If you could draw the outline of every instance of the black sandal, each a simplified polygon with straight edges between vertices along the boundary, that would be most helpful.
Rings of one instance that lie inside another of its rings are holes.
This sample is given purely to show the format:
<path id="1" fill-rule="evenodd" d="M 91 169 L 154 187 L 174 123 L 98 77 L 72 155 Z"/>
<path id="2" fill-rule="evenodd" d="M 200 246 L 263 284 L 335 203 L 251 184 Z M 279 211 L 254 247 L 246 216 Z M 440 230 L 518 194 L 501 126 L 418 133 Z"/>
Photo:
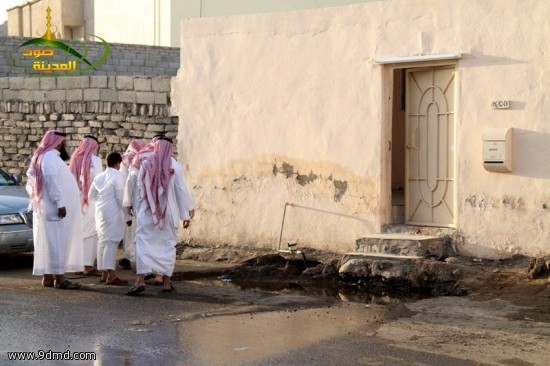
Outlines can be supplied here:
<path id="1" fill-rule="evenodd" d="M 145 291 L 145 286 L 141 286 L 133 285 L 126 293 L 126 295 L 131 296 L 135 296 L 144 291 Z"/>
<path id="2" fill-rule="evenodd" d="M 54 284 L 54 288 L 59 289 L 65 289 L 69 290 L 76 289 L 80 288 L 82 286 L 78 283 L 72 282 L 68 280 L 65 280 L 60 283 L 57 283 L 57 280 Z"/>

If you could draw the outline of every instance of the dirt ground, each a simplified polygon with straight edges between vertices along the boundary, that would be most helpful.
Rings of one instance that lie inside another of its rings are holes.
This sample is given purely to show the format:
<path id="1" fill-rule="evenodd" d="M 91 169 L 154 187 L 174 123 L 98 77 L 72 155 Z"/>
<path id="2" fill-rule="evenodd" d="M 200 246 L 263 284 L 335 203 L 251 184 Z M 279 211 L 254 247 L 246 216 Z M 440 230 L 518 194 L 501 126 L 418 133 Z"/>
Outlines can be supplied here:
<path id="1" fill-rule="evenodd" d="M 537 322 L 550 323 L 550 283 L 548 273 L 542 275 L 537 278 L 531 279 L 528 273 L 530 258 L 522 256 L 517 256 L 507 259 L 490 261 L 484 260 L 463 265 L 464 273 L 462 280 L 463 285 L 471 291 L 468 298 L 478 301 L 486 301 L 496 299 L 508 301 L 517 306 L 522 308 L 521 312 L 509 315 L 511 320 L 520 320 L 527 319 Z"/>
<path id="2" fill-rule="evenodd" d="M 550 285 L 547 274 L 539 278 L 530 279 L 527 273 L 530 258 L 516 257 L 498 261 L 465 261 L 459 266 L 463 269 L 462 285 L 470 290 L 468 295 L 456 297 L 438 297 L 410 303 L 400 304 L 390 313 L 388 321 L 378 329 L 378 336 L 401 343 L 403 347 L 418 350 L 429 349 L 433 352 L 492 365 L 511 365 L 515 366 L 538 365 L 548 365 L 550 361 Z"/>
<path id="3" fill-rule="evenodd" d="M 517 255 L 507 259 L 493 260 L 465 257 L 455 257 L 437 265 L 449 266 L 456 279 L 456 287 L 461 296 L 431 296 L 407 297 L 401 292 L 402 301 L 391 301 L 391 288 L 381 289 L 381 294 L 364 297 L 359 302 L 383 303 L 387 311 L 379 327 L 373 334 L 380 338 L 399 343 L 400 347 L 440 354 L 489 365 L 547 365 L 550 361 L 550 283 L 547 273 L 533 279 L 529 276 L 528 271 L 531 258 Z M 278 284 L 279 289 L 297 287 L 304 288 L 311 286 L 331 294 L 336 291 L 343 300 L 347 299 L 346 290 L 351 287 L 339 280 L 337 269 L 342 255 L 308 251 L 308 269 L 300 268 L 301 257 L 284 258 L 271 251 L 263 252 L 252 249 L 218 248 L 206 250 L 187 246 L 180 249 L 180 257 L 186 259 L 234 263 L 237 267 L 229 272 L 232 279 L 241 283 L 253 283 L 260 282 Z M 355 296 L 362 291 L 356 280 L 352 287 Z"/>
<path id="4" fill-rule="evenodd" d="M 550 323 L 550 280 L 548 272 L 532 280 L 528 274 L 530 257 L 516 255 L 507 259 L 493 260 L 465 257 L 454 257 L 446 262 L 446 266 L 452 267 L 454 273 L 458 273 L 455 287 L 462 290 L 469 299 L 477 301 L 486 301 L 497 298 L 511 303 L 519 307 L 525 307 L 520 314 L 510 315 L 519 319 L 527 318 L 537 321 Z M 179 258 L 199 261 L 232 263 L 238 268 L 231 273 L 232 279 L 242 282 L 270 282 L 284 286 L 291 284 L 309 285 L 315 287 L 342 288 L 337 271 L 342 255 L 314 250 L 307 250 L 307 264 L 309 269 L 304 271 L 302 264 L 303 260 L 300 256 L 280 255 L 270 250 L 259 250 L 255 248 L 239 248 L 229 247 L 207 248 L 187 245 L 179 247 Z M 384 288 L 385 293 L 391 292 L 391 288 Z M 398 289 L 404 297 L 403 289 Z"/>

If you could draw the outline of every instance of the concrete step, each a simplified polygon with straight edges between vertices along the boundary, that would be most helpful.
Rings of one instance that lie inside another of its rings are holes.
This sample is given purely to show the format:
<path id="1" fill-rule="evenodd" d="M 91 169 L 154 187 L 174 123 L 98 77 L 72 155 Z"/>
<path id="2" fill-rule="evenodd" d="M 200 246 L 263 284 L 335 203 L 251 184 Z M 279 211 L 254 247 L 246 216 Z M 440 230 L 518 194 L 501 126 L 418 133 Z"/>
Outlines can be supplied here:
<path id="1" fill-rule="evenodd" d="M 358 253 L 347 253 L 342 256 L 339 272 L 341 276 L 352 275 L 358 276 L 366 278 L 382 277 L 388 280 L 400 280 L 407 279 L 411 273 L 416 272 L 416 268 L 420 266 L 420 262 L 425 258 L 417 256 L 394 255 L 388 254 L 381 255 L 366 253 Z"/>
<path id="2" fill-rule="evenodd" d="M 395 255 L 388 254 L 384 255 L 378 255 L 358 253 L 348 253 L 343 255 L 339 269 L 339 274 L 341 278 L 349 280 L 356 280 L 359 286 L 375 288 L 388 288 L 399 291 L 405 291 L 416 290 L 424 292 L 429 292 L 433 295 L 465 295 L 468 291 L 459 287 L 458 282 L 462 273 L 456 270 L 456 267 L 445 262 L 415 256 Z"/>
<path id="3" fill-rule="evenodd" d="M 374 256 L 392 258 L 400 258 L 407 259 L 407 257 L 417 258 L 444 257 L 449 253 L 447 241 L 444 237 L 436 236 L 411 234 L 409 233 L 389 233 L 387 234 L 372 234 L 356 240 L 356 253 Z"/>

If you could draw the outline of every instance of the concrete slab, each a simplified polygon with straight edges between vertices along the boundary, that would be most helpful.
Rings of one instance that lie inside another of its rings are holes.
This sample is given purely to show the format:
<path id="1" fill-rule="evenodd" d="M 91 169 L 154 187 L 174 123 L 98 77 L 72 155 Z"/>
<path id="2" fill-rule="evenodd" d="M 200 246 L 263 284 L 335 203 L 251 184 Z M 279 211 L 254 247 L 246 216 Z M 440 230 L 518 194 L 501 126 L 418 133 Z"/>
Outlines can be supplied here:
<path id="1" fill-rule="evenodd" d="M 445 239 L 437 236 L 418 235 L 407 233 L 391 233 L 387 234 L 376 234 L 368 235 L 356 241 L 356 252 L 371 254 L 375 254 L 380 256 L 393 255 L 399 256 L 428 257 L 441 257 L 445 256 L 447 252 Z"/>
<path id="2" fill-rule="evenodd" d="M 379 234 L 370 234 L 365 236 L 364 238 L 384 239 L 395 240 L 413 240 L 420 241 L 437 239 L 441 239 L 439 236 L 423 235 L 407 233 L 381 233 Z"/>
<path id="3" fill-rule="evenodd" d="M 353 252 L 351 253 L 344 253 L 344 259 L 345 257 L 356 258 L 378 258 L 399 259 L 405 259 L 403 260 L 412 259 L 421 259 L 425 258 L 420 256 L 400 255 L 390 254 L 368 253 L 361 253 Z"/>

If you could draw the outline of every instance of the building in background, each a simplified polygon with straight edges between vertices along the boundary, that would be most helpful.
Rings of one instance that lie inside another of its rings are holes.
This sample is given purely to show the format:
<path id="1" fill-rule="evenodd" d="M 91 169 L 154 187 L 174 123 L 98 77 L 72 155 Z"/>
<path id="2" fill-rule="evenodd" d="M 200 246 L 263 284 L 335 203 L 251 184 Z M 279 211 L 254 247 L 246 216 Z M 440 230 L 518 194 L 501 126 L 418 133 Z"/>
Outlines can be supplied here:
<path id="1" fill-rule="evenodd" d="M 537 0 L 427 0 L 411 1 L 395 0 L 311 10 L 182 20 L 181 68 L 172 82 L 172 112 L 180 117 L 179 150 L 187 166 L 186 177 L 200 206 L 189 238 L 202 243 L 277 247 L 277 242 L 342 252 L 355 250 L 355 240 L 391 229 L 420 233 L 446 229 L 455 235 L 459 253 L 486 258 L 504 257 L 518 253 L 533 255 L 548 254 L 550 247 L 550 141 L 549 64 L 550 2 Z M 517 15 L 529 13 L 529 23 Z"/>
<path id="2" fill-rule="evenodd" d="M 56 25 L 55 36 L 60 39 L 75 40 L 96 40 L 90 34 L 98 35 L 114 43 L 121 43 L 176 47 L 180 47 L 180 23 L 182 19 L 217 16 L 297 10 L 346 5 L 356 3 L 363 3 L 381 0 L 115 0 L 65 0 L 61 1 L 45 0 L 34 0 L 8 9 L 8 36 L 38 37 L 45 33 L 44 22 L 45 12 L 48 5 L 52 10 L 52 24 Z"/>
<path id="3" fill-rule="evenodd" d="M 45 23 L 46 10 L 48 6 L 51 8 L 51 21 L 55 26 L 54 30 L 56 37 L 63 39 L 76 40 L 84 40 L 85 24 L 83 5 L 83 0 L 70 0 L 58 1 L 37 0 L 26 2 L 20 5 L 8 9 L 8 36 L 39 37 L 46 32 Z"/>

